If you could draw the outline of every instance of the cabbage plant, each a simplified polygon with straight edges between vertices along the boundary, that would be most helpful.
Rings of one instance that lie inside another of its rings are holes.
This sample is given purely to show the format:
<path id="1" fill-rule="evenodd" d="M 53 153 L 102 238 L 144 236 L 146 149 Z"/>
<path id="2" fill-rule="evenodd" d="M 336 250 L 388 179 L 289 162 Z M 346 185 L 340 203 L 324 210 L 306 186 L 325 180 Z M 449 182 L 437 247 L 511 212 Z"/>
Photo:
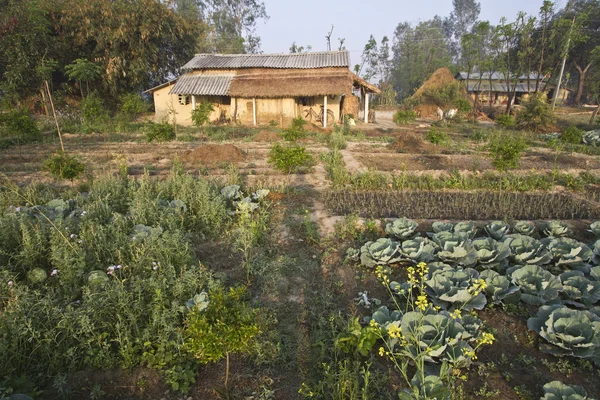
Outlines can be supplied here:
<path id="1" fill-rule="evenodd" d="M 91 272 L 88 276 L 87 280 L 89 285 L 93 287 L 99 287 L 103 285 L 107 282 L 109 281 L 108 275 L 103 271 L 101 270 L 96 270 Z"/>
<path id="2" fill-rule="evenodd" d="M 485 270 L 480 274 L 480 278 L 486 282 L 486 286 L 484 292 L 489 301 L 495 304 L 510 303 L 517 303 L 520 299 L 520 288 L 512 283 L 506 276 L 502 275 L 495 271 L 491 270 Z"/>
<path id="3" fill-rule="evenodd" d="M 154 239 L 158 237 L 163 233 L 163 229 L 160 227 L 150 227 L 142 224 L 138 224 L 133 227 L 133 231 L 130 236 L 134 242 L 140 242 L 149 239 Z"/>
<path id="4" fill-rule="evenodd" d="M 433 233 L 438 233 L 443 231 L 447 231 L 451 232 L 453 229 L 453 224 L 449 222 L 437 221 L 432 223 L 431 230 L 432 228 Z"/>
<path id="5" fill-rule="evenodd" d="M 548 383 L 543 386 L 544 396 L 539 400 L 588 400 L 587 394 L 585 390 L 581 387 L 576 385 L 567 385 L 559 381 L 553 381 Z"/>
<path id="6" fill-rule="evenodd" d="M 536 265 L 525 265 L 527 266 L 509 268 L 507 272 L 510 277 L 512 283 L 520 288 L 521 292 L 521 300 L 528 304 L 537 305 L 543 305 L 557 300 L 560 292 L 563 288 L 559 278 L 547 271 Z"/>
<path id="7" fill-rule="evenodd" d="M 430 262 L 436 260 L 436 253 L 439 248 L 435 243 L 427 238 L 417 237 L 413 239 L 404 241 L 400 244 L 399 251 L 402 257 L 417 262 Z"/>
<path id="8" fill-rule="evenodd" d="M 600 301 L 600 281 L 592 280 L 585 277 L 583 272 L 579 271 L 569 271 L 562 273 L 559 277 L 563 287 L 563 291 L 562 295 L 565 299 L 565 303 L 571 304 L 580 307 L 593 305 Z"/>
<path id="9" fill-rule="evenodd" d="M 451 400 L 452 394 L 447 384 L 437 375 L 426 375 L 422 380 L 420 374 L 416 372 L 410 383 L 410 389 L 405 389 L 398 394 L 399 400 L 415 400 L 426 399 L 447 400 Z"/>
<path id="10" fill-rule="evenodd" d="M 509 262 L 508 257 L 510 256 L 511 252 L 508 242 L 500 242 L 491 238 L 479 238 L 472 241 L 473 246 L 477 252 L 477 264 L 486 269 L 495 269 L 499 271 L 505 270 L 508 266 Z"/>
<path id="11" fill-rule="evenodd" d="M 255 192 L 251 194 L 251 197 L 252 201 L 257 202 L 262 200 L 268 196 L 270 192 L 270 190 L 268 189 L 260 189 Z"/>
<path id="12" fill-rule="evenodd" d="M 529 236 L 518 234 L 507 235 L 504 241 L 509 245 L 511 253 L 510 260 L 516 264 L 521 265 L 543 265 L 549 263 L 552 258 L 551 254 L 541 242 Z"/>
<path id="13" fill-rule="evenodd" d="M 398 251 L 399 245 L 397 241 L 387 238 L 381 238 L 374 242 L 370 241 L 361 246 L 360 255 L 361 264 L 366 267 L 374 267 L 378 265 L 388 265 L 400 262 L 402 259 Z"/>
<path id="14" fill-rule="evenodd" d="M 451 317 L 446 313 L 423 313 L 415 311 L 404 313 L 401 319 L 400 326 L 405 345 L 396 350 L 401 354 L 406 352 L 412 360 L 422 355 L 426 362 L 434 362 L 447 361 L 453 364 L 463 363 L 467 361 L 462 350 L 473 350 L 466 341 L 472 337 L 459 322 Z M 392 348 L 399 343 L 399 338 L 388 338 L 388 343 Z"/>
<path id="15" fill-rule="evenodd" d="M 455 233 L 448 231 L 441 231 L 431 235 L 431 240 L 435 242 L 439 247 L 443 247 L 447 243 L 451 243 L 454 245 L 461 245 L 469 239 L 468 235 L 465 232 Z"/>
<path id="16" fill-rule="evenodd" d="M 374 320 L 379 325 L 386 329 L 393 323 L 397 321 L 400 321 L 402 317 L 402 313 L 396 310 L 391 311 L 385 306 L 381 306 L 373 313 L 370 319 Z"/>
<path id="17" fill-rule="evenodd" d="M 30 283 L 34 284 L 38 284 L 43 282 L 47 279 L 48 275 L 46 271 L 41 268 L 38 267 L 31 270 L 27 273 L 27 279 Z"/>
<path id="18" fill-rule="evenodd" d="M 492 238 L 496 240 L 500 240 L 509 233 L 510 227 L 508 224 L 502 221 L 492 221 L 484 227 L 484 229 L 488 235 Z"/>
<path id="19" fill-rule="evenodd" d="M 595 266 L 596 265 L 600 265 L 600 240 L 598 240 L 591 246 L 592 254 L 593 252 L 592 261 Z"/>
<path id="20" fill-rule="evenodd" d="M 513 225 L 513 230 L 518 234 L 530 236 L 531 235 L 535 232 L 535 226 L 533 223 L 526 221 L 518 221 Z"/>
<path id="21" fill-rule="evenodd" d="M 541 351 L 558 356 L 571 356 L 588 359 L 600 365 L 600 317 L 586 310 L 576 310 L 557 304 L 558 305 L 543 306 L 539 309 L 536 316 L 528 319 L 527 324 L 529 328 L 537 333 L 549 343 L 540 345 Z"/>
<path id="22" fill-rule="evenodd" d="M 445 310 L 453 308 L 457 309 L 461 309 L 469 311 L 473 309 L 482 309 L 486 303 L 486 298 L 484 294 L 474 290 L 474 286 L 480 274 L 475 270 L 469 268 L 465 269 L 458 268 L 456 269 L 441 269 L 433 272 L 430 279 L 425 282 L 426 286 L 425 290 L 431 299 L 434 305 L 438 306 Z"/>
<path id="23" fill-rule="evenodd" d="M 477 260 L 477 250 L 475 249 L 470 241 L 465 241 L 461 243 L 456 243 L 448 241 L 443 246 L 437 254 L 437 256 L 441 261 L 467 267 L 474 265 Z"/>
<path id="24" fill-rule="evenodd" d="M 589 232 L 593 233 L 596 237 L 600 237 L 600 221 L 596 221 L 591 224 L 588 230 L 588 232 Z"/>
<path id="25" fill-rule="evenodd" d="M 236 200 L 240 200 L 243 196 L 239 185 L 228 185 L 230 186 L 223 187 L 220 192 L 221 196 L 228 200 L 232 201 Z"/>
<path id="26" fill-rule="evenodd" d="M 169 208 L 173 209 L 178 212 L 183 213 L 187 211 L 187 207 L 185 203 L 182 200 L 176 199 L 169 203 Z"/>
<path id="27" fill-rule="evenodd" d="M 473 221 L 464 221 L 462 222 L 458 222 L 454 227 L 454 232 L 457 233 L 462 233 L 467 235 L 471 239 L 475 237 L 477 233 L 477 228 L 475 225 Z"/>
<path id="28" fill-rule="evenodd" d="M 583 135 L 582 139 L 585 144 L 588 145 L 596 147 L 600 147 L 600 130 L 592 130 L 594 131 L 589 131 L 583 134 Z"/>
<path id="29" fill-rule="evenodd" d="M 415 232 L 418 226 L 416 222 L 406 218 L 401 218 L 394 220 L 392 223 L 388 223 L 385 228 L 385 231 L 388 235 L 397 239 L 403 240 L 408 239 L 415 236 Z"/>
<path id="30" fill-rule="evenodd" d="M 564 237 L 571 236 L 572 232 L 568 224 L 564 222 L 560 221 L 549 221 L 546 225 L 543 231 L 546 236 L 551 237 Z"/>
<path id="31" fill-rule="evenodd" d="M 553 272 L 558 273 L 563 270 L 577 270 L 589 273 L 591 260 L 594 254 L 590 248 L 586 245 L 573 239 L 561 237 L 557 238 L 546 238 L 541 240 L 541 243 L 551 252 L 553 259 Z"/>

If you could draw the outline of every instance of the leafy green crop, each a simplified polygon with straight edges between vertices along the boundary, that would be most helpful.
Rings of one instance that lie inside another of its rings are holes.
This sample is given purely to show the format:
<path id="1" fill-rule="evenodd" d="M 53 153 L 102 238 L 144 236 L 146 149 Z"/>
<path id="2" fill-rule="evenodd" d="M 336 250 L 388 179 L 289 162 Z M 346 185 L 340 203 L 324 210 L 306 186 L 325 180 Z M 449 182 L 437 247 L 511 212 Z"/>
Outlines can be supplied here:
<path id="1" fill-rule="evenodd" d="M 487 286 L 485 287 L 484 291 L 489 301 L 494 304 L 511 303 L 517 303 L 520 299 L 520 290 L 518 286 L 513 285 L 507 277 L 498 273 L 498 272 L 491 270 L 485 270 L 480 274 L 480 278 L 485 280 Z"/>
<path id="2" fill-rule="evenodd" d="M 539 305 L 547 304 L 558 299 L 559 293 L 563 288 L 559 278 L 537 265 L 525 265 L 527 266 L 509 268 L 507 272 L 510 277 L 512 283 L 520 288 L 521 292 L 521 300 L 528 304 Z"/>
<path id="3" fill-rule="evenodd" d="M 579 386 L 575 385 L 567 385 L 559 381 L 553 381 L 548 383 L 543 386 L 544 392 L 544 397 L 539 400 L 588 400 L 587 394 L 583 388 Z"/>
<path id="4" fill-rule="evenodd" d="M 504 236 L 508 234 L 510 229 L 510 226 L 502 221 L 492 221 L 485 226 L 484 229 L 488 235 L 492 238 L 496 240 L 502 240 Z"/>
<path id="5" fill-rule="evenodd" d="M 564 237 L 572 235 L 572 231 L 567 223 L 560 221 L 549 221 L 546 225 L 543 231 L 546 236 L 551 237 Z"/>
<path id="6" fill-rule="evenodd" d="M 420 237 L 417 237 L 411 240 L 406 240 L 400 244 L 399 251 L 404 258 L 417 262 L 430 262 L 436 260 L 436 253 L 439 249 L 437 245 L 429 239 Z"/>
<path id="7" fill-rule="evenodd" d="M 559 276 L 563 287 L 563 295 L 565 303 L 574 305 L 578 307 L 589 306 L 596 304 L 600 299 L 600 281 L 593 281 L 585 277 L 583 272 L 579 271 L 566 271 Z"/>
<path id="8" fill-rule="evenodd" d="M 540 349 L 544 352 L 559 356 L 571 356 L 589 359 L 595 363 L 600 365 L 600 317 L 588 311 L 570 309 L 562 305 L 541 306 L 536 316 L 528 319 L 527 324 L 530 329 L 535 331 L 549 343 L 540 345 Z"/>
<path id="9" fill-rule="evenodd" d="M 427 286 L 426 291 L 435 305 L 441 307 L 446 310 L 451 308 L 468 310 L 475 309 L 482 309 L 486 303 L 486 299 L 484 294 L 473 288 L 479 278 L 479 273 L 473 269 L 451 268 L 444 268 L 432 270 L 430 265 L 430 278 L 425 283 Z"/>
<path id="10" fill-rule="evenodd" d="M 510 260 L 514 263 L 520 265 L 542 265 L 547 264 L 552 260 L 552 255 L 541 242 L 529 236 L 518 234 L 512 234 L 505 237 L 505 242 L 509 245 L 511 252 Z"/>
<path id="11" fill-rule="evenodd" d="M 414 236 L 418 225 L 415 221 L 410 220 L 406 218 L 400 218 L 395 220 L 391 223 L 388 223 L 385 228 L 385 231 L 388 235 L 397 239 L 403 240 L 408 239 Z"/>
<path id="12" fill-rule="evenodd" d="M 555 273 L 559 273 L 563 270 L 577 270 L 588 273 L 590 269 L 590 262 L 593 256 L 592 250 L 586 245 L 573 239 L 561 237 L 556 238 L 546 238 L 541 240 L 541 242 L 549 251 L 552 254 L 553 260 L 551 271 Z"/>
<path id="13" fill-rule="evenodd" d="M 508 241 L 500 242 L 491 238 L 479 238 L 472 241 L 472 243 L 477 253 L 477 261 L 478 265 L 486 269 L 494 269 L 499 271 L 503 271 L 508 267 L 509 263 L 508 257 L 510 256 L 511 252 Z"/>
<path id="14" fill-rule="evenodd" d="M 527 221 L 517 221 L 513 227 L 514 231 L 518 234 L 529 236 L 533 234 L 535 230 L 535 225 Z"/>
<path id="15" fill-rule="evenodd" d="M 394 240 L 386 238 L 381 238 L 374 242 L 369 241 L 362 246 L 361 249 L 360 259 L 363 266 L 370 267 L 374 267 L 378 265 L 390 265 L 401 261 L 401 257 L 399 251 L 399 244 Z"/>

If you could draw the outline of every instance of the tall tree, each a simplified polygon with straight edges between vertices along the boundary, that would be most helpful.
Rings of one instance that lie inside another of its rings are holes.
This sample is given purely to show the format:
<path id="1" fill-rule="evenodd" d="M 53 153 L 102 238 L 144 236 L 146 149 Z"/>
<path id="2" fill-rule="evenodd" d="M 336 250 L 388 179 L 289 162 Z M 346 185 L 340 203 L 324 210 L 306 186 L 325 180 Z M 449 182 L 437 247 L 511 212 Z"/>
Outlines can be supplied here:
<path id="1" fill-rule="evenodd" d="M 257 23 L 261 20 L 267 20 L 269 19 L 264 2 L 255 0 L 204 0 L 203 5 L 205 17 L 209 24 L 210 34 L 204 51 L 224 53 L 258 53 L 260 50 L 260 38 L 256 33 Z"/>
<path id="2" fill-rule="evenodd" d="M 450 16 L 444 19 L 444 29 L 446 37 L 448 38 L 450 51 L 456 61 L 460 61 L 461 55 L 461 40 L 462 36 L 472 31 L 473 27 L 477 24 L 481 11 L 481 7 L 480 3 L 474 0 L 452 0 L 453 10 L 450 15 Z"/>
<path id="3" fill-rule="evenodd" d="M 443 32 L 443 20 L 437 16 L 431 20 L 422 22 L 413 27 L 408 23 L 400 23 L 395 30 L 392 49 L 393 55 L 391 72 L 394 88 L 401 99 L 409 97 L 434 71 L 441 67 L 451 67 L 452 59 L 448 49 L 448 42 Z"/>

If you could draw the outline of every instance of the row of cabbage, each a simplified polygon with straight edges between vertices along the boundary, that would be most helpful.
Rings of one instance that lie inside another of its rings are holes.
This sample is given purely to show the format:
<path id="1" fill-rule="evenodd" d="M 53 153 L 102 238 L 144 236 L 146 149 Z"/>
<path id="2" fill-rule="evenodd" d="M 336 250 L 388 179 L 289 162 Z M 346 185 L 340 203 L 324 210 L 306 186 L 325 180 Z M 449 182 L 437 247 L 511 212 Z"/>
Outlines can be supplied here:
<path id="1" fill-rule="evenodd" d="M 540 307 L 537 314 L 528 320 L 528 326 L 545 340 L 540 350 L 559 356 L 572 356 L 586 359 L 600 366 L 600 307 L 595 306 L 600 300 L 600 239 L 590 246 L 568 237 L 573 233 L 568 225 L 559 221 L 550 222 L 538 233 L 533 223 L 523 221 L 510 225 L 496 220 L 480 229 L 471 221 L 454 224 L 436 221 L 424 238 L 417 231 L 417 223 L 404 217 L 386 225 L 387 237 L 365 243 L 360 249 L 350 248 L 347 252 L 347 258 L 373 270 L 384 284 L 390 288 L 393 297 L 404 298 L 420 286 L 414 284 L 415 265 L 422 279 L 422 298 L 414 304 L 431 302 L 431 306 L 406 312 L 398 309 L 392 310 L 385 306 L 378 307 L 367 320 L 386 333 L 381 336 L 392 349 L 399 345 L 389 333 L 395 329 L 415 335 L 414 341 L 434 350 L 427 357 L 426 361 L 434 364 L 447 363 L 456 368 L 463 368 L 474 358 L 475 352 L 485 340 L 485 335 L 481 332 L 482 322 L 472 311 L 482 309 L 488 304 L 496 305 L 522 302 Z M 409 277 L 408 282 L 396 282 L 387 277 L 393 270 L 392 265 L 406 265 Z M 359 303 L 370 307 L 382 305 L 380 300 L 371 299 L 365 291 L 359 295 Z M 431 394 L 431 385 L 417 380 L 413 387 Z M 590 232 L 600 237 L 600 223 L 590 225 Z M 444 390 L 439 377 L 432 376 L 438 390 Z M 408 354 L 415 354 L 415 349 L 408 349 Z M 532 236 L 539 234 L 544 237 L 539 239 Z M 404 344 L 412 341 L 404 337 Z"/>
<path id="2" fill-rule="evenodd" d="M 583 133 L 581 137 L 581 142 L 586 145 L 597 147 L 600 147 L 600 130 L 594 130 L 588 131 Z M 558 133 L 541 134 L 539 135 L 540 139 L 547 140 L 545 141 L 558 140 L 562 134 L 557 132 Z"/>

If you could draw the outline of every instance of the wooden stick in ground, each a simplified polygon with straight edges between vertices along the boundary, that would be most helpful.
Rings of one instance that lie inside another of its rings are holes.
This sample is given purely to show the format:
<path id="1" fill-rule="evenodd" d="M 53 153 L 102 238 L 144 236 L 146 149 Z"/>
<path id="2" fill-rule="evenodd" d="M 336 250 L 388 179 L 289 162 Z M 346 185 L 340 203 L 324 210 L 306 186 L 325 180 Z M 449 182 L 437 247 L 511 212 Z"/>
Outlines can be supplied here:
<path id="1" fill-rule="evenodd" d="M 46 79 L 45 84 L 46 88 L 50 102 L 53 114 L 53 115 L 57 129 L 58 134 L 60 142 L 62 152 L 64 153 L 64 147 L 62 139 L 62 136 L 57 118 L 51 94 L 47 80 Z"/>

